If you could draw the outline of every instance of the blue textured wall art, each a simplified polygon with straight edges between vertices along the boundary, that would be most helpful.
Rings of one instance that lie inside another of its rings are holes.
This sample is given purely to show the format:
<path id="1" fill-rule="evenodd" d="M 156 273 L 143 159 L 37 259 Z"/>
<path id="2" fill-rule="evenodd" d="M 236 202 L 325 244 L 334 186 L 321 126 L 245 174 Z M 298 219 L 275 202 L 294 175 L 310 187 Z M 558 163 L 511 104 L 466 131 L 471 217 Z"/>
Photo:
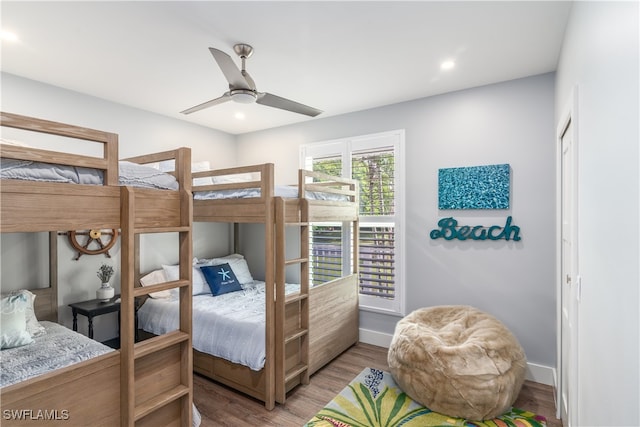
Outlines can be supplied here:
<path id="1" fill-rule="evenodd" d="M 438 169 L 438 195 L 439 209 L 508 209 L 510 201 L 510 164 L 492 165 Z"/>

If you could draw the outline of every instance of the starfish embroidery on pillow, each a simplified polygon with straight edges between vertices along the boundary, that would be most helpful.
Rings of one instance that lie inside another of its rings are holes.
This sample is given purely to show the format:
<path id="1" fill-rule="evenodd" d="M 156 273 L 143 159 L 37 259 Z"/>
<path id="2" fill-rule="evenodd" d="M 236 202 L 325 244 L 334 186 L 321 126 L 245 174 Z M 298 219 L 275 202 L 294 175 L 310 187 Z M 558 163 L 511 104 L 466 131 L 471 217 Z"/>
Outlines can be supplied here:
<path id="1" fill-rule="evenodd" d="M 230 278 L 229 271 L 221 270 L 221 271 L 217 273 L 219 274 L 223 277 L 222 278 L 223 281 L 231 279 Z"/>

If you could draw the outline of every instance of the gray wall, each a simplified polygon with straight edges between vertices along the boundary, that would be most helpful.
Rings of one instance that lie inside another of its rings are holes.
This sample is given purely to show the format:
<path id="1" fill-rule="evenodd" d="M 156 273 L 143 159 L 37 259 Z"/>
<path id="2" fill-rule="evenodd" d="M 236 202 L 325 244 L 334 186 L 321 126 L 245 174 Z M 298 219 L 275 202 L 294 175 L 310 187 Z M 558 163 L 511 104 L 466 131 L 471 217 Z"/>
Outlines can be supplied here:
<path id="1" fill-rule="evenodd" d="M 637 425 L 640 415 L 640 384 L 639 359 L 640 319 L 638 313 L 640 298 L 639 201 L 640 197 L 639 120 L 640 114 L 639 101 L 639 2 L 575 2 L 572 8 L 557 72 L 556 110 L 559 115 L 570 99 L 572 90 L 577 86 L 578 100 L 577 116 L 578 184 L 578 269 L 583 282 L 578 312 L 578 391 L 577 426 L 622 426 Z"/>
<path id="2" fill-rule="evenodd" d="M 469 304 L 493 314 L 506 323 L 524 346 L 529 362 L 549 367 L 555 367 L 556 332 L 555 261 L 555 211 L 554 74 L 546 74 L 335 117 L 329 117 L 299 124 L 238 136 L 238 157 L 243 165 L 271 161 L 276 164 L 276 181 L 281 184 L 294 183 L 300 144 L 399 129 L 406 129 L 406 165 L 407 283 L 406 312 L 422 307 L 447 304 Z M 512 167 L 512 205 L 508 211 L 439 211 L 437 207 L 437 174 L 439 168 L 507 163 Z M 511 214 L 515 224 L 521 227 L 522 240 L 518 242 L 432 241 L 428 235 L 441 217 L 454 216 L 463 224 L 500 225 Z M 399 317 L 370 312 L 361 312 L 361 329 L 391 336 Z"/>

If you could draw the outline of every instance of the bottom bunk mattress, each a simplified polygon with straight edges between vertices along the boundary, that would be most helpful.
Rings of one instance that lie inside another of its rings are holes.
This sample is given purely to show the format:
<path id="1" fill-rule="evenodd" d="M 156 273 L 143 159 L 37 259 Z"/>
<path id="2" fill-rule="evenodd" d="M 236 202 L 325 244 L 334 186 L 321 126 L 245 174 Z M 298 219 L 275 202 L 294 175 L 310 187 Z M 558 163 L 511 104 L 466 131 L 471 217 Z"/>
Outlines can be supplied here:
<path id="1" fill-rule="evenodd" d="M 192 307 L 192 347 L 201 352 L 222 358 L 231 362 L 244 365 L 255 371 L 261 370 L 264 366 L 266 354 L 265 327 L 265 282 L 254 282 L 250 285 L 244 285 L 244 289 L 216 296 L 209 294 L 194 295 Z M 174 293 L 170 298 L 148 298 L 138 311 L 139 328 L 156 335 L 164 334 L 179 329 L 179 299 Z M 299 291 L 299 284 L 285 284 L 286 295 Z"/>
<path id="2" fill-rule="evenodd" d="M 114 351 L 113 349 L 56 323 L 45 321 L 39 322 L 45 329 L 45 333 L 34 339 L 33 343 L 19 347 L 0 350 L 0 387 L 4 387 L 77 363 Z"/>

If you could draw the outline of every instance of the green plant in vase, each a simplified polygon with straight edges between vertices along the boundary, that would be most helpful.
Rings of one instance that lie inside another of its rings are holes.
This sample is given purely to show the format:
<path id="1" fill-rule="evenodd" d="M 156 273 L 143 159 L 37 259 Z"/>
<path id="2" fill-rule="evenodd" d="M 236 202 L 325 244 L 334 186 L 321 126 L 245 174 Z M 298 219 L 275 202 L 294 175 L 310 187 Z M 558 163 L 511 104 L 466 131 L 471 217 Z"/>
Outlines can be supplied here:
<path id="1" fill-rule="evenodd" d="M 114 270 L 113 266 L 103 263 L 99 268 L 97 272 L 97 277 L 101 280 L 101 285 L 96 292 L 96 298 L 102 302 L 106 302 L 110 300 L 115 294 L 115 289 L 110 285 L 109 281 L 114 274 Z"/>

